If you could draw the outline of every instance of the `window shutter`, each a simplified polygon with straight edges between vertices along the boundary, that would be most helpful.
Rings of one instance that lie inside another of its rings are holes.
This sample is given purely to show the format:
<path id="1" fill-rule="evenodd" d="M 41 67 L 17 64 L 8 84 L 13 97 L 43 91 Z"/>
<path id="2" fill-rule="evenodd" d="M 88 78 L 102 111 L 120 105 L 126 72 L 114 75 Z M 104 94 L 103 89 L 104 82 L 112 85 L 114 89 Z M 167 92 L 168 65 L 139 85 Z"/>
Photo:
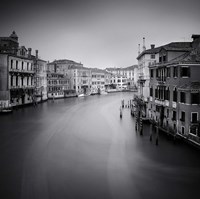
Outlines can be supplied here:
<path id="1" fill-rule="evenodd" d="M 183 74 L 183 69 L 184 68 L 180 67 L 180 75 L 182 78 Z"/>
<path id="2" fill-rule="evenodd" d="M 190 67 L 188 67 L 188 77 L 190 77 Z"/>

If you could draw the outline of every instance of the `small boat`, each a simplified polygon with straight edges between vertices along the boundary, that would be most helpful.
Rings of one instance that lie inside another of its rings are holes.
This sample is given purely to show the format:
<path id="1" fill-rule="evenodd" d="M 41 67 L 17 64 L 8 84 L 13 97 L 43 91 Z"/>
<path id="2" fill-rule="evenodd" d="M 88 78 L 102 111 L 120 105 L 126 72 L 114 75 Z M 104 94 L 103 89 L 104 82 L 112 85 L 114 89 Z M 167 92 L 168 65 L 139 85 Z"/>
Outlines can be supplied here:
<path id="1" fill-rule="evenodd" d="M 78 97 L 85 97 L 91 95 L 90 93 L 88 94 L 79 94 Z"/>
<path id="2" fill-rule="evenodd" d="M 5 114 L 12 113 L 14 111 L 10 108 L 8 109 L 2 109 L 1 108 L 0 113 Z"/>
<path id="3" fill-rule="evenodd" d="M 101 91 L 101 95 L 107 95 L 108 93 L 109 92 L 103 91 Z"/>

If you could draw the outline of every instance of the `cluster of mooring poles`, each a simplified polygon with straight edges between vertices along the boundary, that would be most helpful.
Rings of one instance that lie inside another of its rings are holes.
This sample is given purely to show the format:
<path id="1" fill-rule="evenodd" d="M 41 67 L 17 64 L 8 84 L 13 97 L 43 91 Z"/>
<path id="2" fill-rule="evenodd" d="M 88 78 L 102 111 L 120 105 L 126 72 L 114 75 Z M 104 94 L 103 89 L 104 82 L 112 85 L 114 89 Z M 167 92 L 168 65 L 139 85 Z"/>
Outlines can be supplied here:
<path id="1" fill-rule="evenodd" d="M 135 129 L 136 133 L 139 132 L 139 133 L 142 137 L 143 133 L 143 124 L 142 109 L 140 105 L 134 103 L 134 100 L 129 100 L 127 104 L 125 104 L 124 100 L 121 101 L 120 112 L 120 118 L 122 118 L 123 114 L 122 115 L 122 110 L 125 108 L 130 108 L 130 113 L 132 117 L 135 117 Z M 158 145 L 159 137 L 159 123 L 158 121 L 154 122 L 150 120 L 150 135 L 149 139 L 151 143 L 153 140 L 153 133 L 155 130 L 155 144 Z"/>

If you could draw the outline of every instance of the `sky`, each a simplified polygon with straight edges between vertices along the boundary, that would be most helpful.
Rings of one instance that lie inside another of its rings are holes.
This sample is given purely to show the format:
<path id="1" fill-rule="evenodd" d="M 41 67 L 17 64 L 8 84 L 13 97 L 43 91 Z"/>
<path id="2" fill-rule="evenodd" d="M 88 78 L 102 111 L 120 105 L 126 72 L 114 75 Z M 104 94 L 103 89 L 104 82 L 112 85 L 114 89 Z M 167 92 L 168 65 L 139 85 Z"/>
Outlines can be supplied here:
<path id="1" fill-rule="evenodd" d="M 100 68 L 113 67 L 126 67 L 137 63 L 138 48 L 138 44 L 142 45 L 142 38 L 145 37 L 145 43 L 147 50 L 151 44 L 158 46 L 175 41 L 191 41 L 191 34 L 200 34 L 200 0 L 136 0 L 58 0 L 54 1 L 40 0 L 12 0 L 1 0 L 0 11 L 0 36 L 9 36 L 14 29 L 19 37 L 20 45 L 33 48 L 33 54 L 38 48 L 40 58 L 48 61 L 52 61 L 56 59 L 68 59 L 83 63 L 84 67 L 96 67 Z"/>

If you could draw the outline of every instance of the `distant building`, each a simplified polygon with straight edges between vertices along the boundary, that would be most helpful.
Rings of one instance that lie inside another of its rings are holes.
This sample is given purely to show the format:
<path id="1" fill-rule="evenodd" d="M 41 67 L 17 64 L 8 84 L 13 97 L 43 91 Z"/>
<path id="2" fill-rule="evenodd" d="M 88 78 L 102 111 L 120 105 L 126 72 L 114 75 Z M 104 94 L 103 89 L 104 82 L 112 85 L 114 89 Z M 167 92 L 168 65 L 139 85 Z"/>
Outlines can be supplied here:
<path id="1" fill-rule="evenodd" d="M 128 89 L 127 77 L 126 77 L 122 75 L 118 75 L 112 74 L 111 77 L 110 83 L 110 87 L 119 91 L 126 90 Z"/>
<path id="2" fill-rule="evenodd" d="M 39 59 L 38 54 L 38 50 L 36 50 L 36 54 L 34 57 L 32 54 L 32 58 L 34 62 L 35 80 L 35 99 L 37 102 L 41 102 L 46 100 L 48 99 L 47 92 L 47 62 L 43 60 Z M 29 48 L 29 54 L 31 54 L 31 48 Z"/>
<path id="3" fill-rule="evenodd" d="M 91 69 L 84 67 L 75 66 L 71 66 L 68 68 L 68 72 L 67 72 L 70 79 L 70 89 L 74 89 L 77 94 L 77 95 L 82 94 L 90 94 L 91 92 L 92 85 L 91 78 Z"/>
<path id="4" fill-rule="evenodd" d="M 122 68 L 106 68 L 106 71 L 112 74 L 113 76 L 113 78 L 115 77 L 121 77 L 126 78 L 126 84 L 127 84 L 126 88 L 129 89 L 135 89 L 137 85 L 137 78 L 136 74 L 137 70 L 137 65 L 135 65 L 131 66 Z M 120 90 L 122 86 L 122 85 L 120 86 L 119 84 Z M 113 79 L 113 81 L 115 80 Z"/>
<path id="5" fill-rule="evenodd" d="M 104 70 L 99 69 L 95 68 L 91 68 L 91 85 L 92 83 L 91 89 L 91 93 L 94 94 L 99 94 L 104 91 L 105 91 L 105 75 L 106 71 Z"/>
<path id="6" fill-rule="evenodd" d="M 154 121 L 158 121 L 160 128 L 173 134 L 181 136 L 193 142 L 200 144 L 200 119 L 199 121 L 200 113 L 200 44 L 200 35 L 192 35 L 193 42 L 187 43 L 185 47 L 183 43 L 175 43 L 179 46 L 179 50 L 176 46 L 169 45 L 165 47 L 160 48 L 159 55 L 159 61 L 149 67 L 150 69 L 150 86 L 149 91 L 150 95 L 148 104 L 147 108 L 148 112 L 148 116 Z M 180 48 L 181 44 L 183 48 Z"/>
<path id="7" fill-rule="evenodd" d="M 68 94 L 70 89 L 69 86 L 69 78 L 65 75 L 61 73 L 56 72 L 49 72 L 49 70 L 47 74 L 48 90 L 48 97 L 49 99 L 64 98 L 66 95 L 67 92 Z"/>

